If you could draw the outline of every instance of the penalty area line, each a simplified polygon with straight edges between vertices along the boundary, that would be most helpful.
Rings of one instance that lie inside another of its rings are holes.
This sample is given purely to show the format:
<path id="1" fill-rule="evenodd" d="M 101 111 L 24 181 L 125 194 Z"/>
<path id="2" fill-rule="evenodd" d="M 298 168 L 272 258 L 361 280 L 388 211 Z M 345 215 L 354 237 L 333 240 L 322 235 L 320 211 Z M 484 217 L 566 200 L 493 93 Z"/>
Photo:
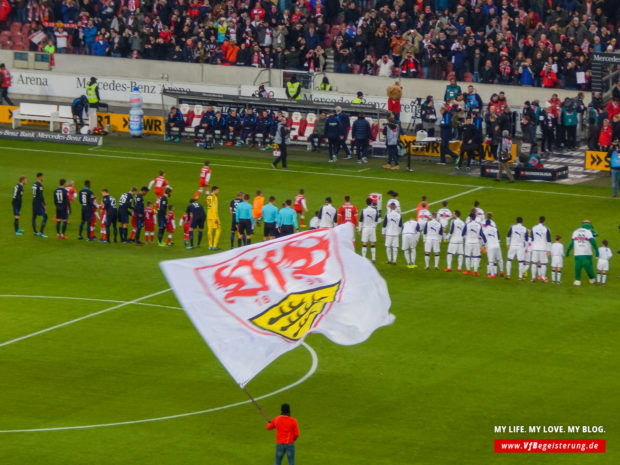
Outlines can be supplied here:
<path id="1" fill-rule="evenodd" d="M 123 302 L 108 308 L 79 317 L 75 319 L 64 322 L 32 333 L 7 341 L 0 343 L 0 347 L 7 346 L 16 342 L 31 338 L 38 335 L 84 320 L 128 305 L 138 303 L 149 298 L 162 294 L 171 290 L 172 289 L 168 288 L 130 301 Z"/>
<path id="2" fill-rule="evenodd" d="M 487 188 L 483 186 L 478 187 L 446 198 L 429 203 L 429 206 L 441 203 L 445 201 L 460 197 L 468 194 Z M 402 214 L 406 214 L 414 211 L 418 208 L 414 208 L 403 212 Z"/>

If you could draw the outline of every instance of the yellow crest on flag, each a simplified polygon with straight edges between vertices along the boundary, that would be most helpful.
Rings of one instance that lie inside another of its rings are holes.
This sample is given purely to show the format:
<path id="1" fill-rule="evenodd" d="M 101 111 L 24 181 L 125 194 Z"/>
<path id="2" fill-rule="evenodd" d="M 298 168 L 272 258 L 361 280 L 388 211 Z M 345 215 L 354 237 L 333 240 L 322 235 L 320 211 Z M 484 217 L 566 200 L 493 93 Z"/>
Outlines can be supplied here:
<path id="1" fill-rule="evenodd" d="M 293 341 L 301 339 L 312 327 L 315 320 L 324 310 L 327 304 L 333 302 L 340 286 L 340 280 L 337 283 L 297 293 L 292 293 L 277 304 L 250 319 L 253 324 L 260 328 L 279 335 Z"/>

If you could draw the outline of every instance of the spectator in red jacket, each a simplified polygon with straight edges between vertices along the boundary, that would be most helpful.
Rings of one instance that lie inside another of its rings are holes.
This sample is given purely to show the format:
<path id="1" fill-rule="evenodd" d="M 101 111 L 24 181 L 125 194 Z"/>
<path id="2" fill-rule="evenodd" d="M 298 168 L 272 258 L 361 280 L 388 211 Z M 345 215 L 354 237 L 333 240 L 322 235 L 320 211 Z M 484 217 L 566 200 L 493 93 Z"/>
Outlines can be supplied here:
<path id="1" fill-rule="evenodd" d="M 619 97 L 615 97 L 607 104 L 606 109 L 608 116 L 607 116 L 610 121 L 613 120 L 614 116 L 618 114 L 620 114 L 620 100 L 617 98 Z"/>
<path id="2" fill-rule="evenodd" d="M 542 87 L 551 88 L 555 87 L 557 81 L 557 77 L 556 73 L 552 70 L 551 64 L 547 63 L 543 69 L 540 74 L 542 78 Z"/>
<path id="3" fill-rule="evenodd" d="M 603 124 L 599 137 L 599 146 L 601 151 L 608 151 L 611 145 L 612 140 L 613 130 L 611 124 L 609 123 L 609 119 L 604 119 Z"/>

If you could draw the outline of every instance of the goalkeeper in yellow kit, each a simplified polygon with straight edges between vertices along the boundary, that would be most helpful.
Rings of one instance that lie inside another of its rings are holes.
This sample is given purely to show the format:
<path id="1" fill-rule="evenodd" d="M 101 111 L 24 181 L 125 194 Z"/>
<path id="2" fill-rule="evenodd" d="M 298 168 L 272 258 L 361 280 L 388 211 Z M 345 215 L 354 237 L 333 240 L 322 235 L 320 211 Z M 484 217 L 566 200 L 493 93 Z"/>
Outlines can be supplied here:
<path id="1" fill-rule="evenodd" d="M 213 186 L 210 193 L 206 196 L 207 210 L 207 228 L 208 250 L 221 250 L 218 246 L 221 230 L 221 224 L 219 216 L 218 201 L 217 194 L 219 193 L 219 189 L 217 186 Z"/>

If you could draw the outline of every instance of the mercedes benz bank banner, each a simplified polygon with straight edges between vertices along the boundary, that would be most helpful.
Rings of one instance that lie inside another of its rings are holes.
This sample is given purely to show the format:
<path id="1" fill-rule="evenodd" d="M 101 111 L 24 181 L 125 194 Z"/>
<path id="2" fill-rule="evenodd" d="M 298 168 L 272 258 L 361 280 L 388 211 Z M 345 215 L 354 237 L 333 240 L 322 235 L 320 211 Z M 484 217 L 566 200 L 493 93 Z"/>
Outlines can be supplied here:
<path id="1" fill-rule="evenodd" d="M 141 92 L 144 103 L 160 105 L 162 87 L 188 91 L 250 96 L 257 91 L 257 86 L 247 85 L 238 86 L 224 85 L 212 85 L 201 83 L 171 82 L 162 80 L 150 80 L 116 77 L 98 77 L 100 96 L 104 102 L 114 102 L 125 103 L 129 101 L 131 91 L 134 86 L 138 86 Z M 40 71 L 22 70 L 12 70 L 13 79 L 10 93 L 16 94 L 53 97 L 75 98 L 86 92 L 86 87 L 91 75 L 85 74 L 79 75 Z M 334 92 L 324 92 L 316 91 L 311 93 L 306 92 L 302 93 L 302 100 L 338 105 L 351 102 L 357 95 Z M 419 116 L 419 106 L 415 98 L 402 98 L 401 102 L 402 110 L 401 118 L 403 122 L 408 122 L 411 118 Z M 369 96 L 365 98 L 365 103 L 374 104 L 383 109 L 387 109 L 387 97 Z M 266 87 L 267 91 L 272 98 L 286 98 L 285 89 L 278 87 Z"/>

